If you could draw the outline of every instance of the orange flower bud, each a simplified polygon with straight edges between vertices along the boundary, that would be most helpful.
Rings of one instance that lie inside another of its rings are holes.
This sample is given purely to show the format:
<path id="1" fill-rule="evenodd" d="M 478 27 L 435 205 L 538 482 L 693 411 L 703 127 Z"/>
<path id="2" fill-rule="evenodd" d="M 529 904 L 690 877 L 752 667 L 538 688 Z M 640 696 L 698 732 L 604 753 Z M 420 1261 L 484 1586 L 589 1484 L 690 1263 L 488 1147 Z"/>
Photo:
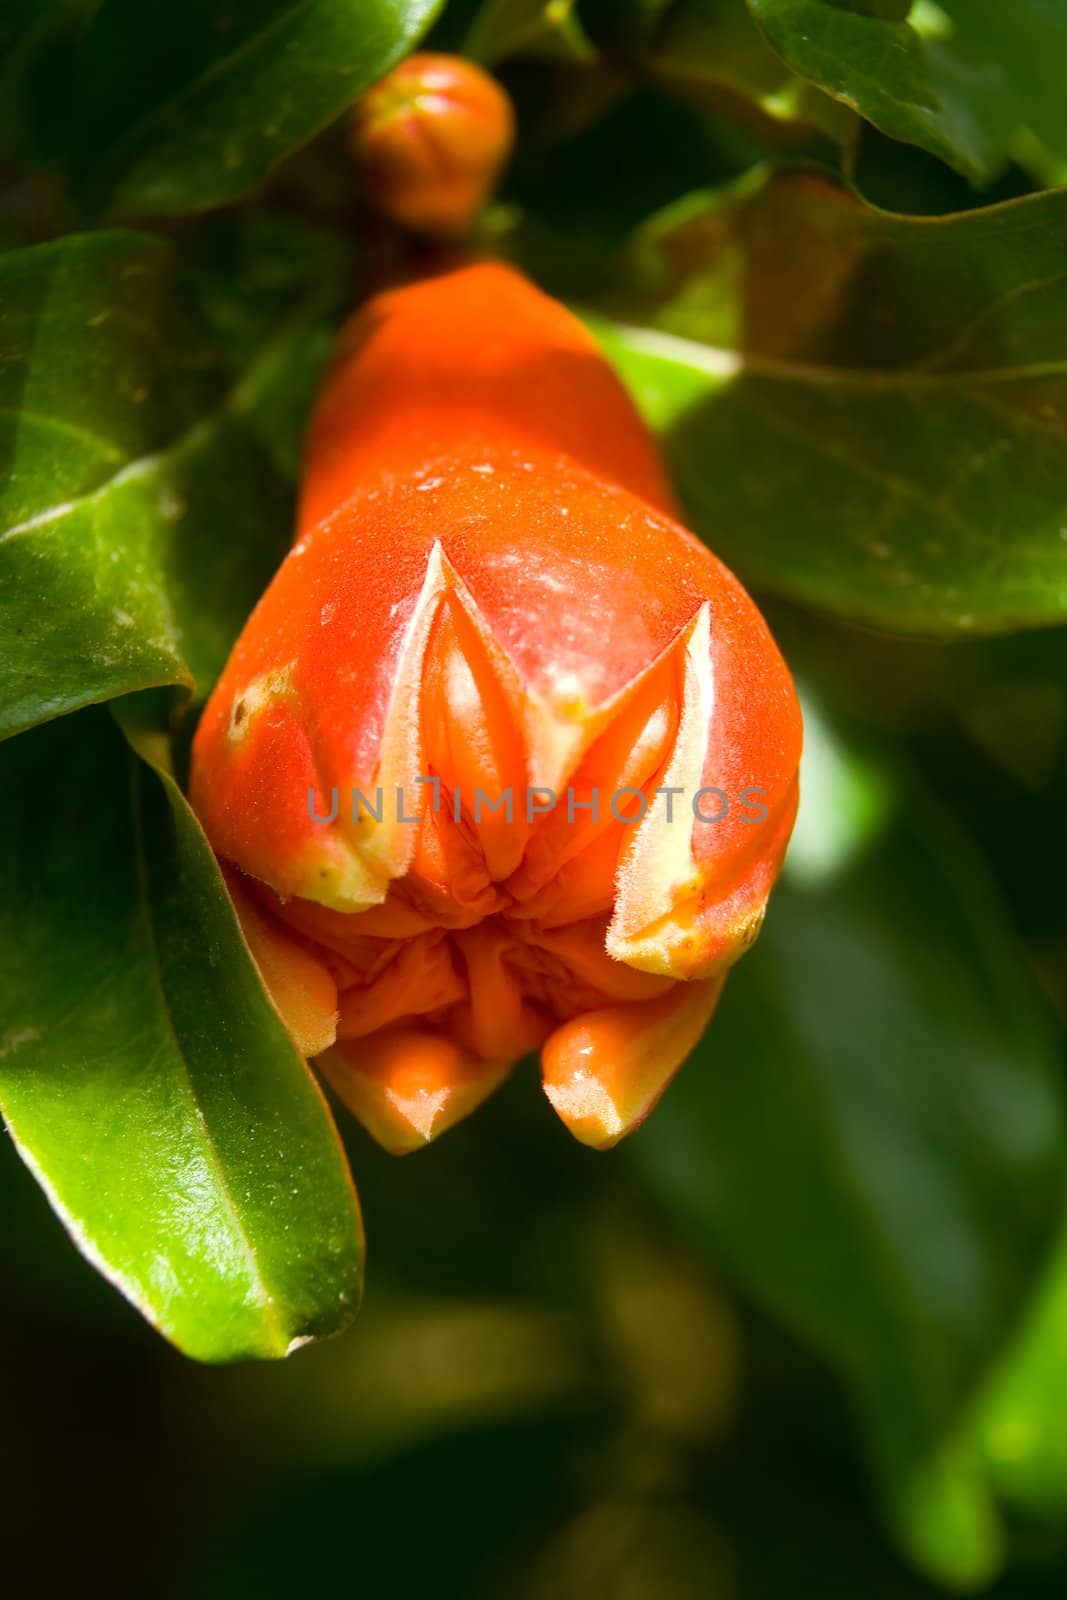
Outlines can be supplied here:
<path id="1" fill-rule="evenodd" d="M 363 96 L 353 111 L 351 144 L 368 197 L 383 211 L 405 226 L 448 238 L 464 233 L 492 189 L 510 153 L 514 137 L 514 117 L 509 97 L 491 76 L 473 64 L 455 56 L 425 53 L 409 57 Z"/>
<path id="2" fill-rule="evenodd" d="M 338 1093 L 388 1149 L 413 1149 L 474 1108 L 522 1054 L 540 1049 L 549 1101 L 580 1140 L 607 1147 L 641 1121 L 702 1032 L 729 966 L 754 939 L 794 821 L 801 728 L 792 681 L 757 609 L 731 574 L 677 522 L 653 442 L 583 326 L 506 266 L 476 263 L 376 297 L 346 327 L 312 421 L 297 541 L 245 628 L 203 716 L 193 748 L 192 799 L 213 845 L 254 904 L 247 935 L 281 1012 L 309 1053 L 336 1037 L 321 1066 Z"/>

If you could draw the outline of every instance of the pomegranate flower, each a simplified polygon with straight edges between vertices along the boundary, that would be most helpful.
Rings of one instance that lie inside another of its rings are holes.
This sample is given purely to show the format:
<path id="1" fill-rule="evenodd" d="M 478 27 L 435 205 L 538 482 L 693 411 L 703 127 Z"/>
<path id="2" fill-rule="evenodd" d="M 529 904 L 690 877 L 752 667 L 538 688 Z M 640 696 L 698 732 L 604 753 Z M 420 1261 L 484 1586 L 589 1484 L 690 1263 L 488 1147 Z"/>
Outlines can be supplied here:
<path id="1" fill-rule="evenodd" d="M 606 1148 L 642 1121 L 709 1021 L 729 966 L 755 938 L 795 817 L 801 722 L 791 679 L 757 609 L 731 574 L 677 522 L 654 444 L 583 326 L 506 266 L 474 263 L 375 297 L 346 327 L 312 421 L 297 540 L 243 632 L 202 718 L 193 749 L 192 800 L 226 871 L 250 945 L 282 1016 L 339 1095 L 387 1149 L 404 1152 L 434 1137 L 481 1102 L 522 1055 L 540 1050 L 547 1098 L 579 1140 Z"/>

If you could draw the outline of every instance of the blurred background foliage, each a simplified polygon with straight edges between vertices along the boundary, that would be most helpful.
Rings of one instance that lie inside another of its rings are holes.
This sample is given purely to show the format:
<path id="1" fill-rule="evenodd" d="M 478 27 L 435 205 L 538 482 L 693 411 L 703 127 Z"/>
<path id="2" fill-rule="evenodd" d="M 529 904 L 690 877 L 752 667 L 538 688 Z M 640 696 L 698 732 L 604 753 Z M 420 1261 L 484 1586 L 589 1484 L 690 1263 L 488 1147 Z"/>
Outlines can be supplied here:
<path id="1" fill-rule="evenodd" d="M 758 592 L 805 693 L 808 734 L 801 823 L 761 941 L 734 976 L 710 1033 L 646 1128 L 608 1158 L 573 1145 L 524 1068 L 478 1116 L 414 1159 L 393 1161 L 341 1118 L 370 1240 L 366 1300 L 354 1329 L 281 1365 L 206 1369 L 177 1356 L 75 1254 L 7 1140 L 2 1147 L 5 1556 L 44 1592 L 262 1598 L 353 1586 L 375 1596 L 613 1596 L 623 1600 L 898 1600 L 980 1590 L 1002 1600 L 1042 1600 L 1067 1593 L 1067 1260 L 1062 1033 L 1067 1014 L 1067 275 L 1066 6 L 1047 0 L 453 0 L 444 7 L 387 0 L 204 0 L 160 11 L 123 0 L 7 0 L 0 26 L 0 456 L 11 469 L 0 503 L 6 532 L 41 518 L 41 539 L 0 538 L 0 725 L 11 734 L 67 715 L 75 760 L 95 702 L 157 690 L 122 715 L 172 729 L 179 775 L 193 715 L 286 539 L 303 418 L 344 308 L 419 252 L 361 208 L 337 117 L 357 91 L 419 40 L 469 52 L 498 70 L 519 108 L 519 150 L 478 242 L 510 257 L 588 316 L 662 438 L 695 526 Z M 12 785 L 4 832 L 57 858 Z"/>

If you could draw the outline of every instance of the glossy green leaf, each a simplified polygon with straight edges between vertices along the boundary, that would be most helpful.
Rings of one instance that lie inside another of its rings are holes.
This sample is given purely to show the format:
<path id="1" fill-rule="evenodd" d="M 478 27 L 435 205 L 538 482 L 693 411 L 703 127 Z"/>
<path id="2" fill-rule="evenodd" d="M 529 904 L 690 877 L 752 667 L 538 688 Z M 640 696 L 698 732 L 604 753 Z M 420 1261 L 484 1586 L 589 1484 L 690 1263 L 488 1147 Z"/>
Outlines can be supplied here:
<path id="1" fill-rule="evenodd" d="M 180 7 L 150 7 L 133 0 L 104 0 L 54 38 L 32 66 L 30 114 L 32 143 L 69 173 L 82 200 L 92 210 L 139 214 L 201 210 L 234 199 L 262 180 L 281 159 L 308 141 L 411 49 L 439 9 L 442 0 L 234 0 L 221 11 L 215 0 L 188 0 Z"/>
<path id="2" fill-rule="evenodd" d="M 916 1554 L 955 1582 L 987 1577 L 998 1559 L 995 1521 L 977 1464 L 953 1442 L 952 1430 L 975 1386 L 1006 1343 L 1054 1239 L 1062 1209 L 1063 1117 L 1054 1051 L 1031 979 L 977 863 L 922 789 L 901 787 L 894 812 L 867 808 L 864 829 L 856 833 L 854 796 L 867 764 L 850 774 L 839 753 L 825 774 L 826 734 L 819 730 L 805 757 L 806 828 L 843 835 L 848 848 L 822 851 L 823 872 L 792 875 L 774 894 L 761 939 L 729 979 L 720 1012 L 632 1150 L 659 1193 L 740 1282 L 835 1367 L 855 1396 L 900 1534 Z"/>
<path id="3" fill-rule="evenodd" d="M 742 0 L 677 0 L 658 20 L 658 24 L 633 50 L 636 67 L 687 99 L 739 122 L 765 141 L 796 147 L 820 134 L 840 143 L 858 126 L 853 112 L 790 70 L 765 41 Z"/>
<path id="4" fill-rule="evenodd" d="M 263 990 L 204 836 L 174 784 L 134 757 L 106 712 L 92 710 L 13 740 L 0 749 L 0 1103 L 14 1140 L 80 1249 L 154 1325 L 189 1355 L 206 1360 L 283 1356 L 299 1341 L 333 1332 L 350 1321 L 359 1299 L 362 1227 L 347 1167 L 323 1099 Z"/>
<path id="5" fill-rule="evenodd" d="M 935 5 L 923 0 L 911 6 L 890 0 L 748 0 L 750 11 L 772 45 L 793 70 L 852 107 L 892 137 L 919 144 L 979 183 L 991 179 L 1014 153 L 1039 167 L 1067 158 L 1067 111 L 1061 86 L 1067 65 L 1067 14 L 1056 0 L 941 0 Z"/>
<path id="6" fill-rule="evenodd" d="M 637 237 L 630 291 L 619 310 L 627 325 L 605 331 L 605 346 L 660 434 L 696 530 L 746 579 L 845 618 L 905 633 L 936 635 L 1004 632 L 1067 618 L 1067 193 L 1058 192 L 934 221 L 894 216 L 872 209 L 820 177 L 785 175 L 748 181 L 725 196 L 694 196 L 657 218 Z"/>
<path id="7" fill-rule="evenodd" d="M 192 682 L 163 590 L 156 545 L 175 501 L 159 506 L 161 486 L 155 475 L 168 434 L 193 423 L 174 408 L 168 386 L 156 386 L 160 318 L 168 295 L 168 252 L 161 242 L 133 234 L 104 234 L 12 253 L 0 259 L 0 454 L 5 468 L 0 496 L 0 615 L 6 646 L 0 666 L 0 732 L 6 734 L 89 701 L 153 684 Z M 145 487 L 155 500 L 145 506 Z"/>
<path id="8" fill-rule="evenodd" d="M 281 379 L 322 322 L 319 291 L 285 315 L 276 315 L 285 296 L 273 297 L 274 318 L 227 363 L 225 340 L 217 333 L 211 342 L 170 314 L 171 255 L 162 242 L 129 232 L 78 236 L 0 258 L 0 459 L 6 469 L 0 494 L 0 627 L 6 643 L 0 663 L 0 737 L 80 706 L 158 684 L 208 687 L 287 544 L 292 494 L 272 463 L 280 453 L 265 411 L 278 408 Z"/>

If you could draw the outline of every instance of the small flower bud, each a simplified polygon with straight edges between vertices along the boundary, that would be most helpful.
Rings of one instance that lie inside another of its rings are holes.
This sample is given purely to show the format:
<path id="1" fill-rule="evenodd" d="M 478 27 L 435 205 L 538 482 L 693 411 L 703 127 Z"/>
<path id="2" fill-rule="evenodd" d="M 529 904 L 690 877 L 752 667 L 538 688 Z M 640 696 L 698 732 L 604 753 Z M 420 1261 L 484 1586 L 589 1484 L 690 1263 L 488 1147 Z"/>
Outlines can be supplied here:
<path id="1" fill-rule="evenodd" d="M 446 238 L 464 234 L 485 201 L 510 153 L 514 136 L 514 118 L 510 100 L 498 83 L 479 67 L 459 57 L 428 53 L 411 56 L 363 95 L 353 111 L 351 145 L 367 195 L 382 211 L 408 227 Z"/>

